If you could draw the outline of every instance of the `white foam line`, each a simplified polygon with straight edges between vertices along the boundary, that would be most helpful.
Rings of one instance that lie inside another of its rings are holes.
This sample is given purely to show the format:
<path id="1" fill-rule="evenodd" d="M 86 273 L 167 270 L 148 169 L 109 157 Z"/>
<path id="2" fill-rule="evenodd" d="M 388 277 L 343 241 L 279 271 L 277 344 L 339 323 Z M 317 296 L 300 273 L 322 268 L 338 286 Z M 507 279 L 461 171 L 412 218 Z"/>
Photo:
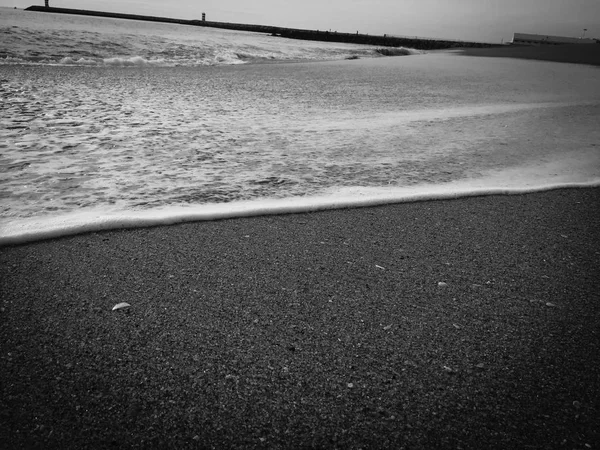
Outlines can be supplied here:
<path id="1" fill-rule="evenodd" d="M 363 198 L 345 196 L 334 199 L 327 197 L 293 198 L 289 199 L 254 201 L 184 207 L 176 207 L 147 211 L 131 211 L 123 213 L 113 213 L 99 216 L 88 213 L 70 215 L 41 222 L 16 221 L 11 224 L 3 226 L 5 232 L 0 237 L 0 246 L 15 245 L 97 231 L 161 226 L 189 222 L 222 220 L 232 218 L 288 214 L 337 209 L 355 208 L 413 202 L 454 199 L 479 196 L 502 195 L 519 195 L 559 189 L 600 187 L 600 179 L 592 181 L 542 185 L 533 187 L 495 187 L 443 190 L 439 185 L 413 194 L 389 194 L 369 195 Z"/>

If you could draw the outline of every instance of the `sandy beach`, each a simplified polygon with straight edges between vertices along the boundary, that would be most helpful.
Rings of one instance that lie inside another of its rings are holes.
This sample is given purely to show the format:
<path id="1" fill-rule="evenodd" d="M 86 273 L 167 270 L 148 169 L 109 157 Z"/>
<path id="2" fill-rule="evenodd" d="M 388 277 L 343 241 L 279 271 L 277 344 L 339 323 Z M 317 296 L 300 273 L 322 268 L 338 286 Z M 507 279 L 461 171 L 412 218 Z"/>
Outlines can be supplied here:
<path id="1" fill-rule="evenodd" d="M 600 443 L 600 300 L 600 229 L 597 224 L 600 189 L 565 189 L 541 193 L 400 204 L 389 206 L 184 224 L 175 226 L 94 233 L 0 249 L 1 310 L 0 347 L 1 399 L 0 440 L 9 448 L 594 448 Z M 111 311 L 120 302 L 130 303 L 131 308 Z"/>
<path id="2" fill-rule="evenodd" d="M 0 226 L 0 447 L 10 449 L 254 449 L 600 449 L 600 170 L 600 76 L 600 44 L 446 50 L 383 58 L 376 47 L 287 39 L 269 34 L 124 19 L 124 14 L 155 14 L 140 4 L 117 18 L 35 13 L 0 7 L 3 29 L 1 77 L 2 219 Z M 445 5 L 448 31 L 492 36 L 503 10 L 482 3 L 482 11 Z M 420 19 L 398 6 L 378 13 L 443 33 L 427 7 Z M 547 14 L 536 8 L 529 17 L 507 17 L 512 28 Z M 379 41 L 352 26 L 344 40 Z M 570 23 L 567 9 L 547 23 Z M 415 192 L 428 201 L 402 202 Z M 532 193 L 539 186 L 563 188 Z"/>

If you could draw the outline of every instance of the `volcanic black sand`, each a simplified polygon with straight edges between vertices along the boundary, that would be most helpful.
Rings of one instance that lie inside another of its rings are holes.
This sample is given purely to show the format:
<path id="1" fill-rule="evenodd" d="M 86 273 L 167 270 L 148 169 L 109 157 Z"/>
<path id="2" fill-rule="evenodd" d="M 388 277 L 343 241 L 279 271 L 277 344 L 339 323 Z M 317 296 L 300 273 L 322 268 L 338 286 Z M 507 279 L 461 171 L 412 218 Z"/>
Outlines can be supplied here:
<path id="1" fill-rule="evenodd" d="M 482 448 L 596 448 L 600 443 L 600 189 L 565 189 L 542 193 L 414 203 L 360 209 L 194 223 L 175 226 L 95 233 L 0 249 L 1 310 L 0 347 L 1 402 L 0 439 L 4 448 Z M 132 307 L 112 312 L 112 306 L 127 301 Z"/>

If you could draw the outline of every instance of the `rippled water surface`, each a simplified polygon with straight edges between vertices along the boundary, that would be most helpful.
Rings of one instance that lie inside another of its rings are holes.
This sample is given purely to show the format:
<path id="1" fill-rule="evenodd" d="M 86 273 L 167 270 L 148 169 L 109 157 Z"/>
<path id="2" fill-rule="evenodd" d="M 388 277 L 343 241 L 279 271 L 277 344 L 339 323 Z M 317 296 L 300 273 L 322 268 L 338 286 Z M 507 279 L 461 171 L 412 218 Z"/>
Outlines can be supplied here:
<path id="1" fill-rule="evenodd" d="M 276 61 L 342 59 L 350 57 L 374 57 L 378 55 L 374 46 L 289 40 L 264 34 L 164 23 L 24 11 L 0 7 L 0 64 L 24 63 L 99 66 L 194 66 L 255 63 Z M 419 53 L 407 49 L 405 53 Z"/>
<path id="2" fill-rule="evenodd" d="M 432 53 L 400 57 L 301 63 L 159 66 L 148 64 L 131 65 L 12 62 L 0 64 L 0 225 L 82 211 L 146 211 L 167 206 L 223 204 L 242 200 L 323 196 L 334 198 L 341 192 L 366 192 L 458 182 L 475 183 L 490 178 L 503 187 L 600 180 L 600 76 L 596 67 L 518 60 L 477 58 Z M 252 41 L 246 32 L 243 38 L 228 35 L 230 50 L 252 45 L 261 50 L 263 35 Z M 129 44 L 143 48 L 154 33 L 144 29 Z M 329 45 L 307 44 L 313 53 L 331 56 Z M 117 35 L 115 21 L 107 21 L 97 32 Z M 60 55 L 64 50 L 60 38 L 53 44 Z M 278 44 L 281 52 L 291 51 L 282 44 Z M 296 49 L 305 44 L 295 41 Z"/>
<path id="3" fill-rule="evenodd" d="M 429 182 L 437 183 L 481 175 L 482 171 L 527 163 L 533 159 L 577 149 L 583 139 L 590 147 L 600 140 L 592 125 L 598 117 L 598 104 L 589 104 L 568 92 L 520 92 L 509 88 L 510 80 L 504 81 L 507 91 L 486 89 L 484 79 L 463 80 L 455 77 L 460 67 L 448 68 L 447 79 L 426 72 L 441 57 L 418 56 L 420 64 L 371 67 L 352 66 L 353 62 L 323 64 L 196 68 L 106 68 L 27 66 L 2 67 L 2 91 L 3 106 L 1 155 L 3 214 L 22 216 L 89 206 L 116 205 L 132 207 L 185 203 L 221 202 L 261 197 L 283 197 L 321 193 L 338 186 L 401 186 Z M 446 57 L 445 66 L 461 60 L 457 57 Z M 464 58 L 463 63 L 481 60 Z M 467 90 L 462 83 L 471 82 Z"/>

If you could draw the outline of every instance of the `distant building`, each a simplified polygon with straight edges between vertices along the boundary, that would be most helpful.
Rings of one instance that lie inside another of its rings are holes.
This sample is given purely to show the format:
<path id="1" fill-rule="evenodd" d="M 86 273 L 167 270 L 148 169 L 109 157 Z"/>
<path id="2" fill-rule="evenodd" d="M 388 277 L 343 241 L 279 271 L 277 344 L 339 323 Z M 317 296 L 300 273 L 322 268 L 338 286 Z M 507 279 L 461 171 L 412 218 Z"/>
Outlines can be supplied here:
<path id="1" fill-rule="evenodd" d="M 531 34 L 519 33 L 514 33 L 512 44 L 517 45 L 550 45 L 573 44 L 593 44 L 597 43 L 595 39 L 555 36 Z"/>

